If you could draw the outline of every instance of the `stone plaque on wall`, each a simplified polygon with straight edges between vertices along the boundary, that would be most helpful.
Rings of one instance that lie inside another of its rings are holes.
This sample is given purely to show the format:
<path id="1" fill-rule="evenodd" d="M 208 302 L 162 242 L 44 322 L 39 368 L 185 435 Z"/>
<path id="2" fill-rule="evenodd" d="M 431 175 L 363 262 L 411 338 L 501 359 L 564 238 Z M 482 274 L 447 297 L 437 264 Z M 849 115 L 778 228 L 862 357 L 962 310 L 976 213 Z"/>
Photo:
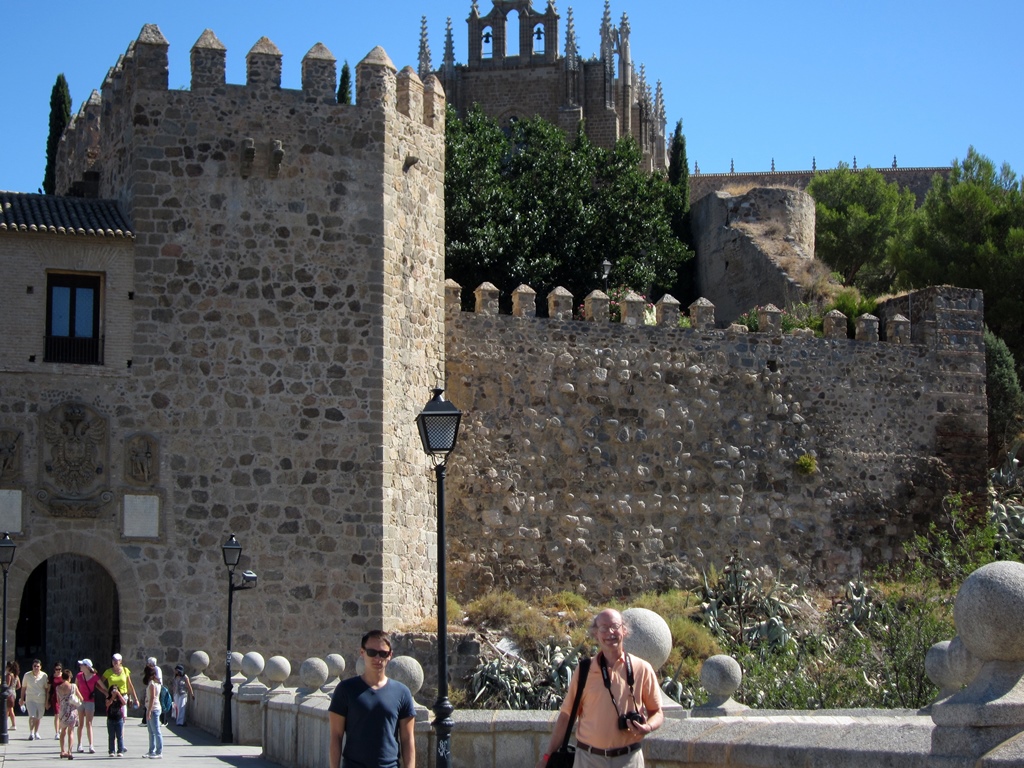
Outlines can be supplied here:
<path id="1" fill-rule="evenodd" d="M 160 534 L 160 497 L 156 495 L 143 495 L 125 494 L 123 502 L 123 536 L 130 538 L 158 538 Z"/>
<path id="2" fill-rule="evenodd" d="M 21 490 L 0 489 L 0 531 L 7 532 L 20 532 L 22 528 L 22 494 Z"/>

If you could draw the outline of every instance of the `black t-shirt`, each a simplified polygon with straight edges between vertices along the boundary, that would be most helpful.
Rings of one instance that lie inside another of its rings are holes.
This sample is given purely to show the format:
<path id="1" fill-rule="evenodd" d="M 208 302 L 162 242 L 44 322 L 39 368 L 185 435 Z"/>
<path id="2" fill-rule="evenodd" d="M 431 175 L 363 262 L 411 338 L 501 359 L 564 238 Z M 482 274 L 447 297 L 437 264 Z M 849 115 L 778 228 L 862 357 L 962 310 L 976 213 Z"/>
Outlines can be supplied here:
<path id="1" fill-rule="evenodd" d="M 328 710 L 345 717 L 345 736 L 342 755 L 342 768 L 399 768 L 399 752 L 398 723 L 415 715 L 413 697 L 407 686 L 390 678 L 380 689 L 373 689 L 360 677 L 353 677 L 338 683 Z"/>

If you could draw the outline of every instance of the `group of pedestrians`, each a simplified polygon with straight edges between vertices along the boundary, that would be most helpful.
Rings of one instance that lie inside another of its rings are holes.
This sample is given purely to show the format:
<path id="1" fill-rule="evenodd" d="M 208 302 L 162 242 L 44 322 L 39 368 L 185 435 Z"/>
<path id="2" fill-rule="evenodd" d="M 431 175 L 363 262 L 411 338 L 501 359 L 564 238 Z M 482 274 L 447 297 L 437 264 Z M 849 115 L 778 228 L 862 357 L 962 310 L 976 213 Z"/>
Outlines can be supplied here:
<path id="1" fill-rule="evenodd" d="M 30 670 L 22 678 L 16 661 L 7 663 L 4 682 L 7 690 L 6 715 L 9 719 L 9 730 L 17 730 L 15 712 L 18 699 L 22 711 L 28 714 L 29 740 L 41 740 L 39 731 L 46 709 L 52 709 L 54 716 L 54 738 L 60 741 L 60 758 L 74 759 L 75 736 L 77 731 L 77 753 L 96 754 L 92 722 L 101 696 L 106 720 L 109 757 L 120 757 L 127 752 L 124 743 L 124 727 L 129 706 L 143 706 L 142 724 L 149 728 L 149 758 L 160 759 L 163 752 L 161 725 L 173 719 L 184 726 L 187 703 L 195 694 L 182 665 L 176 666 L 172 694 L 163 686 L 162 673 L 155 657 L 148 658 L 143 674 L 144 698 L 140 701 L 133 684 L 130 670 L 124 665 L 122 654 L 114 653 L 108 670 L 98 674 L 90 658 L 78 660 L 79 671 L 76 675 L 59 662 L 55 664 L 52 675 L 44 673 L 40 659 L 33 660 Z"/>

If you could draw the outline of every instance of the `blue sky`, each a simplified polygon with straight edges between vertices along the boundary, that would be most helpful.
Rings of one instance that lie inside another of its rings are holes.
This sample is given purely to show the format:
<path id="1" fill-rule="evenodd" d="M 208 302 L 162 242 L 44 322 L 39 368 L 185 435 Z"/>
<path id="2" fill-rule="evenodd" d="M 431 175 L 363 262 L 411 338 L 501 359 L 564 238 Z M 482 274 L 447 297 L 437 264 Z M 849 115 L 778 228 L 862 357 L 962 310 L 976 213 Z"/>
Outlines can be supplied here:
<path id="1" fill-rule="evenodd" d="M 950 0 L 784 0 L 774 3 L 739 0 L 726 4 L 680 0 L 612 0 L 611 13 L 616 24 L 624 11 L 630 18 L 634 63 L 645 64 L 650 83 L 662 80 L 670 129 L 683 118 L 691 167 L 696 160 L 704 172 L 751 171 L 786 170 L 833 167 L 840 162 L 889 167 L 895 154 L 901 167 L 947 165 L 972 145 L 998 163 L 1007 161 L 1019 175 L 1024 171 L 1024 54 L 1021 43 L 1024 2 L 980 0 L 967 4 Z M 8 4 L 0 34 L 5 69 L 2 94 L 3 142 L 0 151 L 0 189 L 30 192 L 42 185 L 50 90 L 58 72 L 66 73 L 75 112 L 146 23 L 156 23 L 170 42 L 170 87 L 188 87 L 190 49 L 205 28 L 211 28 L 228 49 L 228 82 L 243 83 L 245 54 L 261 36 L 268 36 L 283 53 L 283 86 L 298 87 L 301 57 L 318 41 L 352 66 L 379 43 L 398 67 L 416 65 L 421 15 L 427 15 L 434 66 L 440 66 L 446 17 L 452 17 L 457 61 L 466 61 L 466 23 L 471 0 L 361 2 L 306 0 L 300 3 L 175 0 L 113 0 L 100 4 L 58 0 L 39 6 L 24 2 Z M 566 14 L 571 4 L 581 55 L 597 53 L 604 0 L 556 0 L 562 18 L 559 51 L 563 49 Z M 478 0 L 482 14 L 490 10 L 491 0 Z M 541 10 L 548 0 L 533 0 Z"/>

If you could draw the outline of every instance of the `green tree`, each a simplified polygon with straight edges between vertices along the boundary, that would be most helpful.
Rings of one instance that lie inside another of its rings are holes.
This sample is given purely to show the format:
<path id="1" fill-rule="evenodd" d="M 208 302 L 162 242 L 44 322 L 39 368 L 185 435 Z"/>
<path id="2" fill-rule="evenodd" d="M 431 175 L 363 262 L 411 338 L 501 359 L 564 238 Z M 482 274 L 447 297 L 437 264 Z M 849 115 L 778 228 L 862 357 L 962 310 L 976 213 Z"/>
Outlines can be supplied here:
<path id="1" fill-rule="evenodd" d="M 1014 358 L 1005 342 L 986 328 L 984 336 L 986 352 L 989 450 L 990 454 L 990 466 L 997 466 L 1008 448 L 1012 445 L 1020 434 L 1024 417 L 1024 398 L 1014 364 Z"/>
<path id="2" fill-rule="evenodd" d="M 889 290 L 894 276 L 887 257 L 891 242 L 908 228 L 914 211 L 914 195 L 908 190 L 901 190 L 896 183 L 888 184 L 880 173 L 870 168 L 854 172 L 843 162 L 836 169 L 815 175 L 807 190 L 816 201 L 816 256 L 841 275 L 846 285 L 852 285 L 868 293 L 877 294 Z"/>
<path id="3" fill-rule="evenodd" d="M 992 161 L 971 147 L 963 161 L 954 162 L 949 178 L 936 177 L 921 208 L 917 212 L 905 237 L 898 242 L 891 255 L 900 287 L 914 288 L 938 284 L 953 284 L 961 287 L 981 289 L 984 293 L 985 321 L 992 331 L 1006 342 L 1019 367 L 1024 359 L 1024 200 L 1015 174 L 1005 162 L 998 171 Z"/>
<path id="4" fill-rule="evenodd" d="M 668 181 L 677 192 L 678 200 L 678 209 L 674 212 L 673 225 L 679 237 L 689 243 L 688 222 L 686 218 L 690 208 L 689 187 L 689 175 L 685 136 L 682 131 L 682 119 L 676 125 L 669 149 Z"/>
<path id="5" fill-rule="evenodd" d="M 71 113 L 71 98 L 69 88 L 65 77 L 62 72 L 57 77 L 51 92 L 50 101 L 49 132 L 46 148 L 46 163 L 43 182 L 43 190 L 45 194 L 51 195 L 55 193 L 55 168 L 57 151 L 61 137 L 70 121 Z"/>
<path id="6" fill-rule="evenodd" d="M 672 190 L 665 178 L 640 171 L 640 151 L 632 140 L 621 141 L 611 152 L 595 147 L 581 130 L 572 138 L 540 118 L 513 122 L 506 131 L 476 108 L 461 121 L 449 109 L 446 139 L 446 275 L 464 286 L 464 307 L 472 306 L 472 291 L 483 281 L 493 282 L 501 291 L 506 309 L 512 289 L 525 282 L 543 296 L 557 285 L 567 288 L 579 303 L 600 284 L 600 263 L 606 258 L 614 264 L 610 280 L 644 291 L 672 284 L 679 264 L 691 254 L 671 230 Z"/>
<path id="7" fill-rule="evenodd" d="M 340 75 L 337 97 L 338 104 L 352 105 L 352 94 L 351 73 L 349 65 L 346 59 L 343 64 Z"/>

